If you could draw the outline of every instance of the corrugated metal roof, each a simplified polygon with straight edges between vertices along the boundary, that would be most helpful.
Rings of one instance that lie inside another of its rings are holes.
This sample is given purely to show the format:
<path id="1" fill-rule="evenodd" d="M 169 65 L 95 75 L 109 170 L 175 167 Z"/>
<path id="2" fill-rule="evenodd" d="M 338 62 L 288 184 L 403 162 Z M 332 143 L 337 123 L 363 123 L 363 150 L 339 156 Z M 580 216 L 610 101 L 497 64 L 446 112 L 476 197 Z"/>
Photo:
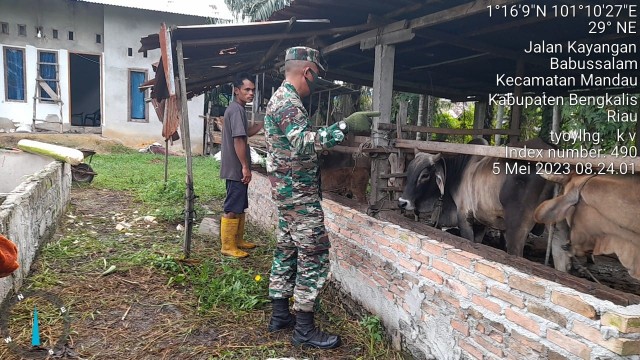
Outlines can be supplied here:
<path id="1" fill-rule="evenodd" d="M 202 93 L 211 87 L 229 82 L 235 74 L 241 71 L 255 72 L 265 69 L 272 69 L 278 58 L 283 58 L 285 49 L 292 46 L 306 44 L 308 39 L 316 34 L 327 34 L 331 26 L 327 19 L 306 19 L 294 20 L 272 21 L 238 24 L 223 24 L 178 26 L 171 29 L 171 38 L 174 48 L 178 40 L 182 41 L 185 60 L 185 70 L 189 97 Z M 141 40 L 142 46 L 139 51 L 151 50 L 160 48 L 159 34 L 151 34 Z"/>
<path id="2" fill-rule="evenodd" d="M 233 17 L 222 0 L 208 0 L 188 1 L 166 0 L 137 0 L 133 1 L 129 0 L 80 0 L 78 1 L 114 6 L 169 13 L 187 15 L 207 18 L 207 17 L 230 20 Z"/>

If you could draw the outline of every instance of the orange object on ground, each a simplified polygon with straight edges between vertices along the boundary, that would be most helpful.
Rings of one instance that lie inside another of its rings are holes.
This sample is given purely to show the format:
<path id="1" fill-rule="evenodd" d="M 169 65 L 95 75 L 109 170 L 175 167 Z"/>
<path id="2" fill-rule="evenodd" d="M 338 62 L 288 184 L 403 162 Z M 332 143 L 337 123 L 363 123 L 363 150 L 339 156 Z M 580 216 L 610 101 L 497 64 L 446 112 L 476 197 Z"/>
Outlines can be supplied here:
<path id="1" fill-rule="evenodd" d="M 0 234 L 0 278 L 5 277 L 9 275 L 19 267 L 19 265 L 17 262 L 18 250 L 16 245 L 11 241 L 4 236 Z"/>

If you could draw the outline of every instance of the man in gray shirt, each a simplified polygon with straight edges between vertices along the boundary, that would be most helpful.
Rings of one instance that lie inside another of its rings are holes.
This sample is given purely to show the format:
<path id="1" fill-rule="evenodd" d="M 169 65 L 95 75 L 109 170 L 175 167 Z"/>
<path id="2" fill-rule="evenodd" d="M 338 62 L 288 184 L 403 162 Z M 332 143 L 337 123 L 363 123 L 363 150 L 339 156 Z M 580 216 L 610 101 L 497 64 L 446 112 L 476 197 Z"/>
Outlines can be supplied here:
<path id="1" fill-rule="evenodd" d="M 255 244 L 244 241 L 245 210 L 248 206 L 248 185 L 251 180 L 251 168 L 250 151 L 248 143 L 248 137 L 252 136 L 262 129 L 263 123 L 258 123 L 248 127 L 247 116 L 244 106 L 254 98 L 255 86 L 249 74 L 241 73 L 236 76 L 233 85 L 234 99 L 227 108 L 224 114 L 224 124 L 222 134 L 221 164 L 220 177 L 226 180 L 226 196 L 223 208 L 224 214 L 221 220 L 221 254 L 240 258 L 248 256 L 247 252 L 240 250 L 255 248 Z"/>

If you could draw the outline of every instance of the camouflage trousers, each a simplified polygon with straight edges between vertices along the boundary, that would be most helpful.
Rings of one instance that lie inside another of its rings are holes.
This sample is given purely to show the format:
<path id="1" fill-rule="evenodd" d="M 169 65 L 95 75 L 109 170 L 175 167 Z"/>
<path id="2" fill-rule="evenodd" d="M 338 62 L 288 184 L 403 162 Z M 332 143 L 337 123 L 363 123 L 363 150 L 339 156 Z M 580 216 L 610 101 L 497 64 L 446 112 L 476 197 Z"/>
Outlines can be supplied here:
<path id="1" fill-rule="evenodd" d="M 320 202 L 314 202 L 310 204 L 279 206 L 279 220 L 277 236 L 277 243 L 273 258 L 269 288 L 269 295 L 272 299 L 287 298 L 294 296 L 294 303 L 293 307 L 294 311 L 312 312 L 319 292 L 324 285 L 329 273 L 329 254 L 330 242 L 324 226 L 324 215 Z"/>

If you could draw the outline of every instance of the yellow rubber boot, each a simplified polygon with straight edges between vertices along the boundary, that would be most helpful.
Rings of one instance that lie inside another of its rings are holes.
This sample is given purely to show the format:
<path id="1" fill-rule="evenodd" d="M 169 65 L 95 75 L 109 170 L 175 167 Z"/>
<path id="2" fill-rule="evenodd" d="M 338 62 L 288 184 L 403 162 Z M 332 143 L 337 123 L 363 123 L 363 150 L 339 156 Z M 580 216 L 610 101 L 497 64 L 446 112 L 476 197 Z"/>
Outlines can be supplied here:
<path id="1" fill-rule="evenodd" d="M 239 222 L 237 235 L 236 238 L 236 244 L 238 248 L 245 249 L 251 249 L 256 247 L 256 245 L 252 243 L 248 242 L 245 241 L 243 237 L 244 237 L 245 221 L 245 213 L 241 213 L 243 214 L 238 214 L 238 218 Z"/>
<path id="2" fill-rule="evenodd" d="M 222 217 L 221 222 L 221 253 L 225 255 L 234 257 L 241 258 L 248 256 L 249 254 L 243 251 L 238 249 L 236 245 L 236 238 L 238 231 L 239 219 L 234 219 Z"/>

